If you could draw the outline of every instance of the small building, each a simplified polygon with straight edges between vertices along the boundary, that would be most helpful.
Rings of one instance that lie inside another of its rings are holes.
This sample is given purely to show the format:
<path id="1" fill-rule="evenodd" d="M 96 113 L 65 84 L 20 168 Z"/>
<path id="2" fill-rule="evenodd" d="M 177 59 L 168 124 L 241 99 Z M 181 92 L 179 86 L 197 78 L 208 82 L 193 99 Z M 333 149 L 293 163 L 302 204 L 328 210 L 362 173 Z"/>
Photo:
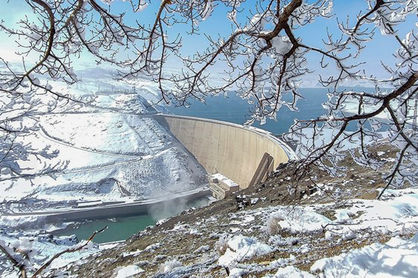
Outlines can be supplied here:
<path id="1" fill-rule="evenodd" d="M 209 179 L 210 190 L 211 190 L 213 197 L 220 200 L 239 190 L 239 185 L 230 179 L 226 177 L 219 173 L 217 173 L 210 176 Z"/>

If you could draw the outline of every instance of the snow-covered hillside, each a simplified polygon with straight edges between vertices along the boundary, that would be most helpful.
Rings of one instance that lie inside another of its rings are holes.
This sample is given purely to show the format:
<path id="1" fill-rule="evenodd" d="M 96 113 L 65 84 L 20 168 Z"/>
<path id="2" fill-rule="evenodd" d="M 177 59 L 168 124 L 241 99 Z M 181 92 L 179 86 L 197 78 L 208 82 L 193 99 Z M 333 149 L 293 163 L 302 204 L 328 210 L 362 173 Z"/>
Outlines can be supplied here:
<path id="1" fill-rule="evenodd" d="M 98 271 L 107 276 L 117 275 L 121 270 L 140 269 L 134 277 L 315 277 L 417 277 L 418 243 L 418 189 L 414 184 L 401 189 L 387 189 L 380 200 L 375 199 L 383 186 L 381 174 L 391 166 L 394 153 L 386 144 L 370 147 L 371 152 L 379 151 L 382 164 L 378 171 L 355 164 L 351 157 L 347 156 L 345 163 L 352 165 L 345 177 L 332 177 L 317 169 L 312 174 L 318 176 L 315 184 L 309 178 L 299 184 L 300 195 L 289 191 L 293 182 L 290 175 L 293 171 L 291 163 L 264 183 L 248 188 L 202 209 L 189 212 L 168 220 L 151 229 L 143 231 L 124 243 L 100 254 L 88 261 L 68 268 L 78 276 L 89 276 Z M 305 185 L 311 185 L 311 193 L 304 191 Z"/>
<path id="2" fill-rule="evenodd" d="M 88 262 L 76 275 L 82 276 L 90 274 L 92 262 L 108 275 L 127 267 L 139 267 L 142 271 L 138 277 L 192 277 L 197 274 L 201 277 L 370 277 L 416 277 L 418 270 L 416 263 L 418 259 L 418 205 L 418 189 L 389 190 L 388 197 L 381 201 L 356 199 L 345 202 L 343 207 L 337 203 L 310 205 L 273 206 L 234 212 L 225 207 L 226 211 L 206 218 L 203 213 L 194 213 L 195 219 L 190 215 L 189 220 L 177 219 L 164 227 L 141 233 L 137 240 L 133 240 Z M 326 211 L 335 213 L 334 217 L 324 216 Z M 116 257 L 115 253 L 127 253 L 122 257 Z"/>
<path id="3" fill-rule="evenodd" d="M 39 125 L 39 131 L 24 137 L 24 143 L 30 143 L 34 153 L 44 150 L 52 151 L 55 155 L 48 159 L 34 155 L 18 162 L 23 174 L 17 177 L 4 172 L 0 179 L 0 204 L 3 212 L 11 212 L 67 206 L 75 202 L 94 201 L 125 201 L 164 196 L 168 193 L 181 192 L 197 188 L 206 182 L 205 171 L 174 137 L 165 130 L 153 117 L 156 111 L 141 95 L 144 90 L 132 91 L 123 90 L 95 92 L 90 83 L 86 82 L 85 87 L 63 88 L 73 94 L 83 94 L 88 101 L 85 105 L 73 104 L 55 109 L 52 113 L 36 116 L 35 120 Z M 45 165 L 53 165 L 44 172 Z"/>

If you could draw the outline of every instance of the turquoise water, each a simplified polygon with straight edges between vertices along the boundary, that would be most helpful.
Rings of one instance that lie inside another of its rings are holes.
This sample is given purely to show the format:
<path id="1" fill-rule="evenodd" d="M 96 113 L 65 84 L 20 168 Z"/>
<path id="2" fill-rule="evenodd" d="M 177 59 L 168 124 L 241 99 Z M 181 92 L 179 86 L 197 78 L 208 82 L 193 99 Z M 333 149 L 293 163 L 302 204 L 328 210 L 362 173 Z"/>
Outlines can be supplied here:
<path id="1" fill-rule="evenodd" d="M 115 218 L 88 220 L 83 222 L 79 222 L 71 224 L 65 229 L 53 233 L 58 236 L 63 235 L 67 236 L 72 235 L 76 235 L 79 240 L 87 240 L 95 231 L 100 230 L 107 225 L 108 228 L 94 237 L 93 241 L 97 243 L 103 243 L 124 240 L 144 229 L 149 226 L 153 226 L 159 220 L 177 215 L 186 209 L 202 207 L 209 203 L 209 200 L 206 196 L 189 201 L 185 200 L 181 200 L 174 202 L 170 202 L 154 205 L 149 213 L 135 216 L 113 217 Z"/>
<path id="2" fill-rule="evenodd" d="M 149 226 L 153 226 L 157 221 L 149 215 L 137 215 L 139 216 L 122 217 L 107 219 L 100 219 L 72 225 L 66 229 L 57 233 L 57 235 L 76 235 L 79 240 L 86 240 L 96 231 L 101 229 L 107 225 L 108 228 L 94 237 L 93 241 L 97 243 L 111 242 L 114 241 L 124 240 L 144 229 Z"/>

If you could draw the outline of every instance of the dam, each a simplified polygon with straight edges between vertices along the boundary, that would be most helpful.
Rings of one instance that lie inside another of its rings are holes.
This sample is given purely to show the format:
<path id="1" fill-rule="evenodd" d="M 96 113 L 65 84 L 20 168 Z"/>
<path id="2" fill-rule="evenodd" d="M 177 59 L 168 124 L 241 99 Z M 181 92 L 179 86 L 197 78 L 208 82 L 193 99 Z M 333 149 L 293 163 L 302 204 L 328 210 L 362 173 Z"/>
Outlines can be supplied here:
<path id="1" fill-rule="evenodd" d="M 174 135 L 197 160 L 205 169 L 209 175 L 219 173 L 236 183 L 242 189 L 264 180 L 271 171 L 277 168 L 280 163 L 284 163 L 288 161 L 298 159 L 293 150 L 285 143 L 266 131 L 252 127 L 245 126 L 221 121 L 192 117 L 163 114 L 159 114 L 154 116 L 157 121 Z"/>

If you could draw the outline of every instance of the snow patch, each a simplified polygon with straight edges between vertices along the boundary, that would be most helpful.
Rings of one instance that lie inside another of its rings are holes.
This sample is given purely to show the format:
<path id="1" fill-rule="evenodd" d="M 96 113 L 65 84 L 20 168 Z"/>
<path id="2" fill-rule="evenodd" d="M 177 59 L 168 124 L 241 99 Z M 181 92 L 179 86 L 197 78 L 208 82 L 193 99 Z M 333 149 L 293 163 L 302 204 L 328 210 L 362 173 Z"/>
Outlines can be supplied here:
<path id="1" fill-rule="evenodd" d="M 283 277 L 302 278 L 312 278 L 316 277 L 314 276 L 308 272 L 302 271 L 297 268 L 293 266 L 286 266 L 288 267 L 280 268 L 278 269 L 274 277 L 278 277 L 276 278 Z"/>
<path id="2" fill-rule="evenodd" d="M 222 266 L 230 266 L 234 264 L 243 260 L 253 258 L 251 257 L 260 256 L 271 252 L 274 250 L 269 246 L 260 242 L 258 242 L 256 238 L 247 237 L 240 235 L 238 235 L 228 240 L 227 245 L 228 246 L 225 253 L 221 256 L 220 256 L 218 260 L 218 264 Z"/>
<path id="3" fill-rule="evenodd" d="M 418 268 L 416 263 L 418 260 L 418 232 L 413 238 L 406 240 L 397 237 L 393 238 L 385 244 L 378 243 L 358 249 L 353 250 L 346 254 L 342 254 L 334 257 L 321 259 L 314 263 L 311 268 L 311 272 L 320 272 L 322 277 L 344 277 L 348 276 L 365 277 L 414 277 L 418 272 Z"/>
<path id="4" fill-rule="evenodd" d="M 114 278 L 123 278 L 132 277 L 137 274 L 144 272 L 145 271 L 136 265 L 127 265 L 129 266 L 118 268 L 116 270 L 116 277 Z"/>

